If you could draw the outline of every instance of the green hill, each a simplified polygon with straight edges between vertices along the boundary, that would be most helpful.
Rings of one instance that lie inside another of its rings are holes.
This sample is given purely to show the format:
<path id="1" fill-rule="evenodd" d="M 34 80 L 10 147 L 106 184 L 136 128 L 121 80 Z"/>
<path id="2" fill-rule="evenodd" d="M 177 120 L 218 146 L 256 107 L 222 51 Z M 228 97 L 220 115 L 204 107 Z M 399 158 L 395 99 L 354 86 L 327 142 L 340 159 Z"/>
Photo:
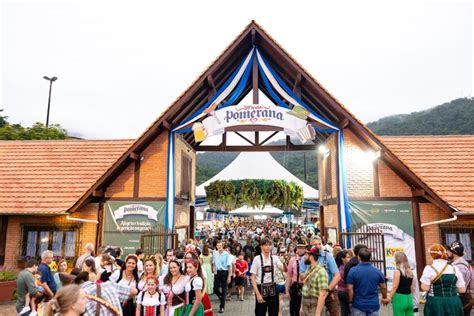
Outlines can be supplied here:
<path id="1" fill-rule="evenodd" d="M 378 135 L 451 135 L 474 134 L 474 98 L 460 98 L 420 112 L 413 112 L 409 114 L 402 114 L 385 117 L 374 122 L 368 123 L 367 126 Z"/>

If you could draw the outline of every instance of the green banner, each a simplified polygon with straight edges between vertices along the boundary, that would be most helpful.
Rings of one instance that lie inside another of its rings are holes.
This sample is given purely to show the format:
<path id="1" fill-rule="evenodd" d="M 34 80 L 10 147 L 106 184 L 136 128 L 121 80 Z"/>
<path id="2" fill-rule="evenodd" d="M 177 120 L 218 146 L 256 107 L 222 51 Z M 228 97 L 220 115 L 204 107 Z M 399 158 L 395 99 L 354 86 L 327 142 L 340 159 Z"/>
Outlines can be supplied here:
<path id="1" fill-rule="evenodd" d="M 412 237 L 414 236 L 411 203 L 410 201 L 349 201 L 350 211 L 350 217 L 351 225 L 379 223 L 385 223 L 394 225 Z"/>
<path id="2" fill-rule="evenodd" d="M 411 201 L 349 201 L 351 226 L 359 226 L 364 224 L 372 228 L 380 230 L 384 233 L 384 252 L 386 263 L 386 274 L 388 281 L 388 287 L 391 288 L 393 277 L 393 273 L 396 269 L 393 255 L 397 252 L 404 252 L 407 256 L 414 270 L 416 266 L 416 259 L 414 243 L 414 232 L 412 214 Z M 382 254 L 375 254 L 376 257 L 382 258 Z M 371 249 L 373 252 L 377 249 Z"/>
<path id="3" fill-rule="evenodd" d="M 159 224 L 164 225 L 165 210 L 166 202 L 144 201 L 110 201 L 105 204 L 105 211 L 106 213 L 104 227 L 104 244 L 108 245 L 119 246 L 123 249 L 125 255 L 136 252 L 134 251 L 140 247 L 140 236 L 144 233 L 153 229 Z"/>

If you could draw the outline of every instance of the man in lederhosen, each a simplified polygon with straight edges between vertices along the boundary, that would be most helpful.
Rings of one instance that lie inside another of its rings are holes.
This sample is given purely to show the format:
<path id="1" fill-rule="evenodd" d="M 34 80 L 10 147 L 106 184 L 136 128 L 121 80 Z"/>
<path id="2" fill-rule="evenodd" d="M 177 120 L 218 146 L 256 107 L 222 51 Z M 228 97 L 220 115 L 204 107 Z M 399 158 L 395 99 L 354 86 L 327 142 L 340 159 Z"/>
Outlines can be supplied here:
<path id="1" fill-rule="evenodd" d="M 271 255 L 272 240 L 265 238 L 260 243 L 262 253 L 255 257 L 250 271 L 251 273 L 251 280 L 253 289 L 255 293 L 256 299 L 255 316 L 265 316 L 267 312 L 269 316 L 277 316 L 279 311 L 279 297 L 276 288 L 275 273 L 277 268 L 286 271 L 286 267 L 277 256 Z"/>
<path id="2" fill-rule="evenodd" d="M 300 273 L 301 269 L 304 264 L 304 259 L 306 244 L 303 240 L 299 240 L 297 244 L 296 254 L 289 261 L 288 266 L 288 270 L 286 284 L 286 295 L 290 300 L 290 316 L 299 316 L 301 304 L 301 290 L 303 286 L 303 273 Z"/>

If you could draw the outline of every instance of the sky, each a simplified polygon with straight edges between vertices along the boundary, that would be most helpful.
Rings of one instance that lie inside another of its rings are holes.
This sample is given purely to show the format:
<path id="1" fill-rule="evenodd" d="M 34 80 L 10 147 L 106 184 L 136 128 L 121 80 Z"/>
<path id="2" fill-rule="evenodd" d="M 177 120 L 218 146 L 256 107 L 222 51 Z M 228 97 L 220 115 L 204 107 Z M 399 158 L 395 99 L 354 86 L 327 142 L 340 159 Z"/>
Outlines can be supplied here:
<path id="1" fill-rule="evenodd" d="M 3 1 L 1 6 L 1 107 L 11 123 L 20 123 L 26 126 L 46 120 L 49 84 L 42 76 L 58 76 L 52 90 L 50 124 L 59 123 L 75 136 L 91 139 L 136 138 L 191 84 L 247 25 L 253 18 L 333 95 L 364 123 L 389 115 L 419 111 L 462 97 L 472 97 L 473 85 L 473 10 L 471 0 L 427 1 L 232 1 L 90 1 L 86 0 L 36 1 Z"/>

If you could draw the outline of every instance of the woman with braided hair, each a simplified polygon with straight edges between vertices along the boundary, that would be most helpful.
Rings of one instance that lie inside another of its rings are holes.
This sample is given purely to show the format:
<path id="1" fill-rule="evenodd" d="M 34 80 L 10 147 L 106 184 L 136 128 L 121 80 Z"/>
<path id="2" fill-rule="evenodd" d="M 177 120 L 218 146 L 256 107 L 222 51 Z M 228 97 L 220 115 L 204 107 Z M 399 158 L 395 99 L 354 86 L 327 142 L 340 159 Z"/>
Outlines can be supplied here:
<path id="1" fill-rule="evenodd" d="M 68 285 L 59 289 L 53 298 L 46 304 L 44 315 L 47 316 L 61 315 L 68 316 L 79 316 L 85 312 L 87 300 L 86 295 L 79 285 Z"/>
<path id="2" fill-rule="evenodd" d="M 421 284 L 421 289 L 428 292 L 427 300 L 424 310 L 424 315 L 437 316 L 464 316 L 463 309 L 458 293 L 464 293 L 466 289 L 464 280 L 458 268 L 448 263 L 446 250 L 441 244 L 433 244 L 429 249 L 429 253 L 433 260 L 432 264 L 425 267 L 420 280 Z"/>

